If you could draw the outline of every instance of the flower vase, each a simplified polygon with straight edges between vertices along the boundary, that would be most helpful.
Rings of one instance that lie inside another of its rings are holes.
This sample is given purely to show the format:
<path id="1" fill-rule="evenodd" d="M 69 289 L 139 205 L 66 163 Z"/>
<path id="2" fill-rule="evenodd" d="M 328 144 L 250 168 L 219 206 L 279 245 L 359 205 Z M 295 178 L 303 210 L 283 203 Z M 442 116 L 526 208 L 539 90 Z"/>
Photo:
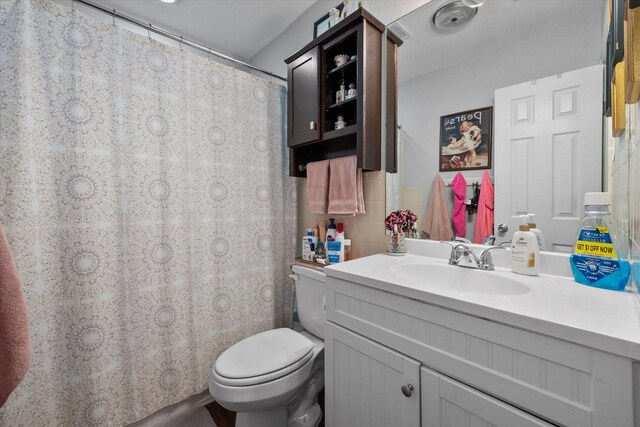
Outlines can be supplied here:
<path id="1" fill-rule="evenodd" d="M 400 231 L 395 233 L 393 232 L 388 235 L 388 242 L 387 253 L 391 255 L 401 256 L 406 254 L 405 243 L 405 236 L 404 232 Z"/>

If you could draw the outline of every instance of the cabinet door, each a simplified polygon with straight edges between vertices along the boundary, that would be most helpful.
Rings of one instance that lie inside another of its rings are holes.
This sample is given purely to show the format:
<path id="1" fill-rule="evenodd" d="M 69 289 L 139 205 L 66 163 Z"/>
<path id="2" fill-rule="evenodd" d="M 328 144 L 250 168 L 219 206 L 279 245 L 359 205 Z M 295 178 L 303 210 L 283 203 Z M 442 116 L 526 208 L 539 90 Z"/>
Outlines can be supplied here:
<path id="1" fill-rule="evenodd" d="M 422 366 L 421 373 L 422 427 L 552 427 L 552 425 L 540 419 L 456 381 Z"/>
<path id="2" fill-rule="evenodd" d="M 315 47 L 288 65 L 288 147 L 318 140 L 320 139 L 320 93 L 319 62 L 319 47 Z"/>
<path id="3" fill-rule="evenodd" d="M 325 418 L 327 427 L 418 427 L 420 420 L 420 382 L 419 363 L 398 353 L 340 327 L 327 322 L 325 332 L 325 381 L 326 385 L 325 400 L 326 411 Z"/>

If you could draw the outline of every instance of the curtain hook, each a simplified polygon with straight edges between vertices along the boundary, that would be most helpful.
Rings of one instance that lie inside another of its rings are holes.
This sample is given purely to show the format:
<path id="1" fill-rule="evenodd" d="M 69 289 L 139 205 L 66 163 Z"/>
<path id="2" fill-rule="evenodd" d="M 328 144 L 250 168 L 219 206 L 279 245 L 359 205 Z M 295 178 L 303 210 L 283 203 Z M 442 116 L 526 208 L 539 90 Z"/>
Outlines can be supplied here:
<path id="1" fill-rule="evenodd" d="M 75 4 L 76 3 L 75 0 L 72 0 L 72 15 L 75 15 L 76 11 Z"/>
<path id="2" fill-rule="evenodd" d="M 183 50 L 183 36 L 180 36 L 180 39 L 179 46 L 181 53 Z"/>
<path id="3" fill-rule="evenodd" d="M 113 25 L 116 26 L 116 10 L 114 7 L 113 11 L 112 20 Z"/>
<path id="4" fill-rule="evenodd" d="M 151 36 L 152 24 L 150 23 L 148 23 L 148 36 L 149 40 L 151 40 Z"/>

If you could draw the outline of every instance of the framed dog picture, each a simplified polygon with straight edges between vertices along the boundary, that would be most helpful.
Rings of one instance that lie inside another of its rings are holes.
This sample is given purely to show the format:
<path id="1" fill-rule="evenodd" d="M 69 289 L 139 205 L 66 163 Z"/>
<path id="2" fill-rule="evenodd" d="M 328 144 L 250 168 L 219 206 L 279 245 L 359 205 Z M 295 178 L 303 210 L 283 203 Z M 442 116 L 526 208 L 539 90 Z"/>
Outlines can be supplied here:
<path id="1" fill-rule="evenodd" d="M 440 164 L 439 171 L 471 170 L 490 169 L 492 165 L 491 161 L 492 151 L 492 126 L 493 106 L 482 108 L 441 116 L 440 123 Z"/>

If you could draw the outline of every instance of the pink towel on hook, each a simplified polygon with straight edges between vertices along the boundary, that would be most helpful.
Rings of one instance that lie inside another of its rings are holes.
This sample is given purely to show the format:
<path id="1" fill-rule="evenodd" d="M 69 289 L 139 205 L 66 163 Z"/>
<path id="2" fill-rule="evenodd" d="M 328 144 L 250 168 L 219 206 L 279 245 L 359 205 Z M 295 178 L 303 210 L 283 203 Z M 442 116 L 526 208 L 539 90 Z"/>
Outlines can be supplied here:
<path id="1" fill-rule="evenodd" d="M 0 227 L 0 408 L 4 405 L 10 395 L 27 374 L 30 365 L 31 351 L 29 321 L 25 301 L 18 274 L 4 231 Z"/>
<path id="2" fill-rule="evenodd" d="M 362 169 L 357 169 L 357 156 L 349 156 L 330 160 L 330 174 L 328 212 L 329 215 L 347 215 L 351 216 L 356 215 L 365 214 L 365 209 L 363 191 Z"/>
<path id="3" fill-rule="evenodd" d="M 436 173 L 431 193 L 429 197 L 427 210 L 422 225 L 422 231 L 426 234 L 429 239 L 448 241 L 452 239 L 453 235 L 450 218 L 444 196 L 444 183 L 440 175 Z"/>
<path id="4" fill-rule="evenodd" d="M 329 187 L 329 160 L 322 160 L 324 161 L 310 162 L 307 165 L 307 187 L 309 206 L 309 212 L 323 214 L 327 213 L 327 199 Z"/>
<path id="5" fill-rule="evenodd" d="M 482 243 L 483 239 L 488 236 L 493 234 L 494 220 L 494 190 L 488 172 L 484 171 L 478 205 L 478 209 L 476 221 L 476 225 L 473 242 L 476 243 Z"/>
<path id="6" fill-rule="evenodd" d="M 452 217 L 456 236 L 466 238 L 466 206 L 465 202 L 467 190 L 467 184 L 465 178 L 461 173 L 457 173 L 453 180 L 451 185 L 454 193 L 454 203 Z"/>

